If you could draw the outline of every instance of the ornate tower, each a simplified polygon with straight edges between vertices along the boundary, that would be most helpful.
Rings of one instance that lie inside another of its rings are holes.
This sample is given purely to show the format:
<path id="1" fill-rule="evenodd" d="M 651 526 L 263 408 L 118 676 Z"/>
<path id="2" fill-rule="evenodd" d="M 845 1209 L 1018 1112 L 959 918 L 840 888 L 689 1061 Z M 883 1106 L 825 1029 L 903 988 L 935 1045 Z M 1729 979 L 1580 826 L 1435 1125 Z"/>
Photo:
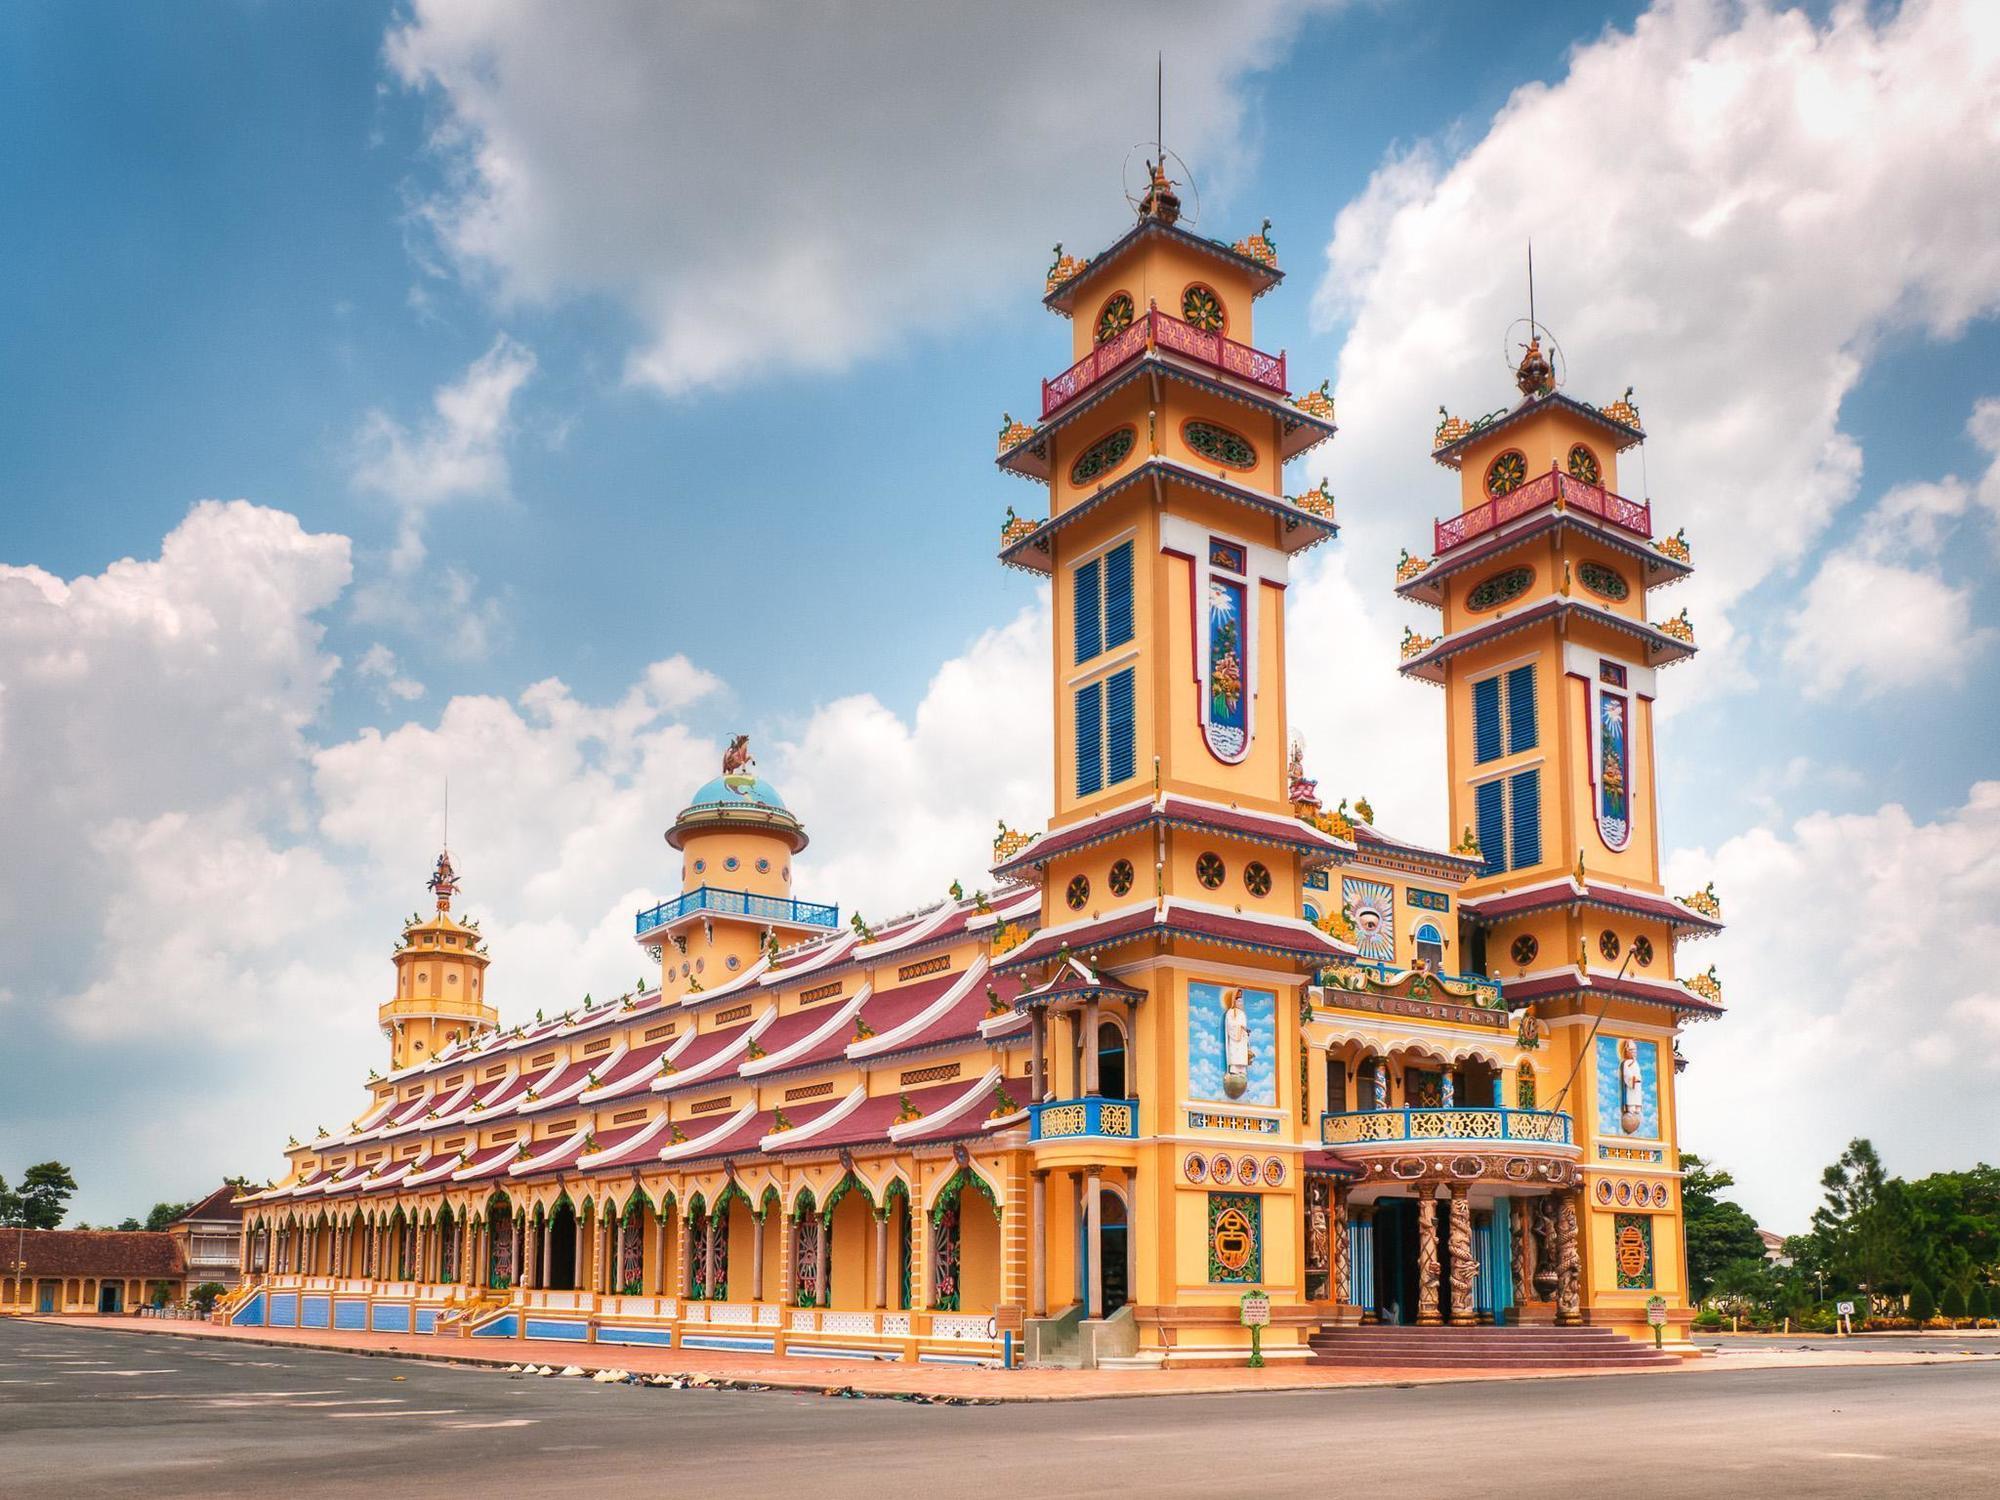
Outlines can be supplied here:
<path id="1" fill-rule="evenodd" d="M 1297 1022 L 1301 989 L 1336 948 L 1298 915 L 1305 872 L 1332 856 L 1333 841 L 1290 816 L 1283 609 L 1291 555 L 1337 534 L 1328 493 L 1284 494 L 1284 464 L 1335 433 L 1325 389 L 1291 397 L 1285 359 L 1254 347 L 1253 304 L 1281 279 L 1268 229 L 1233 246 L 1189 232 L 1163 165 L 1152 165 L 1134 226 L 1093 261 L 1057 255 L 1044 304 L 1073 322 L 1071 367 L 1042 386 L 1039 423 L 1002 425 L 999 467 L 1049 486 L 1047 519 L 1008 518 L 1001 537 L 1002 562 L 1048 576 L 1054 596 L 1054 805 L 1046 832 L 1021 848 L 1003 839 L 996 871 L 1040 878 L 1043 928 L 998 964 L 1028 973 L 1036 1032 L 1036 1192 L 1055 1195 L 1058 1238 L 1065 1193 L 1081 1225 L 1078 1291 L 1092 1317 L 1127 1299 L 1137 1304 L 1143 1339 L 1182 1358 L 1210 1357 L 1244 1337 L 1226 1310 L 1249 1288 L 1301 1302 L 1299 1196 L 1304 1164 Z M 1068 1101 L 1136 1097 L 1136 1108 L 1073 1106 Z M 1105 1237 L 1118 1222 L 1134 1226 L 1124 1241 Z"/>
<path id="2" fill-rule="evenodd" d="M 411 919 L 393 956 L 398 981 L 395 996 L 377 1008 L 383 1034 L 391 1040 L 391 1070 L 422 1064 L 450 1044 L 496 1028 L 498 1011 L 486 1001 L 482 984 L 489 960 L 476 923 L 461 922 L 450 915 L 458 880 L 447 851 L 441 853 L 427 887 L 435 894 L 436 908 L 430 919 Z"/>
<path id="3" fill-rule="evenodd" d="M 808 845 L 806 832 L 775 789 L 754 772 L 746 736 L 738 736 L 725 756 L 723 774 L 702 785 L 664 837 L 683 856 L 683 894 L 639 915 L 637 939 L 661 965 L 661 991 L 668 999 L 691 995 L 741 974 L 771 949 L 837 925 L 837 907 L 793 900 L 791 859 Z"/>
<path id="4" fill-rule="evenodd" d="M 1461 512 L 1436 524 L 1433 557 L 1399 565 L 1398 594 L 1442 610 L 1441 636 L 1404 636 L 1402 671 L 1445 689 L 1452 828 L 1461 830 L 1459 849 L 1483 862 L 1460 900 L 1470 967 L 1503 979 L 1506 1004 L 1530 1015 L 1524 1037 L 1548 1036 L 1547 1092 L 1515 1102 L 1573 1115 L 1582 1159 L 1581 1282 L 1564 1318 L 1643 1323 L 1643 1305 L 1655 1294 L 1685 1304 L 1673 1082 L 1679 1024 L 1721 1010 L 1710 977 L 1676 983 L 1676 940 L 1717 930 L 1719 913 L 1705 896 L 1678 903 L 1661 891 L 1653 714 L 1661 670 L 1695 653 L 1687 614 L 1649 624 L 1647 594 L 1692 572 L 1683 536 L 1654 539 L 1651 505 L 1619 494 L 1619 456 L 1645 439 L 1631 395 L 1597 408 L 1563 394 L 1535 328 L 1517 371 L 1520 403 L 1474 423 L 1447 416 L 1436 431 L 1434 459 L 1460 474 Z"/>

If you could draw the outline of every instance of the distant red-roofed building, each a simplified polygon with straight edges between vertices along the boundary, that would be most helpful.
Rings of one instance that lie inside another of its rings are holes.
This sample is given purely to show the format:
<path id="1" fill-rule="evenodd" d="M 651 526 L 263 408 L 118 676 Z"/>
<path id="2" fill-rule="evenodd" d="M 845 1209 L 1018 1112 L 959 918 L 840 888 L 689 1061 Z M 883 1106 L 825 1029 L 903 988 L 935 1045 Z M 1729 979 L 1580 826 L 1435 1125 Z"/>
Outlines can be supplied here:
<path id="1" fill-rule="evenodd" d="M 156 1301 L 179 1301 L 187 1290 L 187 1267 L 175 1237 L 169 1232 L 94 1230 L 0 1230 L 0 1314 L 119 1314 Z"/>

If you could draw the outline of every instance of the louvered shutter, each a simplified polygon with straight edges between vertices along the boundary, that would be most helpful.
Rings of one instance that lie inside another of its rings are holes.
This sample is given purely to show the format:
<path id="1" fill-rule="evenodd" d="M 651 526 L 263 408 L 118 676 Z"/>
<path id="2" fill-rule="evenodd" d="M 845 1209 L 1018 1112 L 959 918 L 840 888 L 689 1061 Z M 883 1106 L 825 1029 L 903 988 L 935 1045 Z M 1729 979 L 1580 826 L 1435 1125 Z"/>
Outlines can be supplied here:
<path id="1" fill-rule="evenodd" d="M 1109 649 L 1131 641 L 1134 636 L 1134 551 L 1132 542 L 1126 542 L 1112 549 L 1104 558 L 1104 648 Z"/>
<path id="2" fill-rule="evenodd" d="M 1075 697 L 1075 755 L 1077 796 L 1093 795 L 1103 787 L 1103 683 L 1093 682 L 1077 690 Z"/>
<path id="3" fill-rule="evenodd" d="M 1136 668 L 1127 668 L 1112 675 L 1106 685 L 1105 711 L 1106 725 L 1107 784 L 1115 785 L 1132 778 L 1136 773 Z"/>
<path id="4" fill-rule="evenodd" d="M 1538 730 L 1535 667 L 1531 664 L 1512 669 L 1507 674 L 1507 710 L 1508 752 L 1512 754 L 1534 748 L 1538 742 Z"/>
<path id="5" fill-rule="evenodd" d="M 1104 648 L 1102 636 L 1102 605 L 1100 579 L 1100 560 L 1094 558 L 1074 569 L 1073 584 L 1075 662 L 1081 664 L 1099 655 Z"/>
<path id="6" fill-rule="evenodd" d="M 1475 789 L 1477 834 L 1484 861 L 1482 875 L 1497 874 L 1506 868 L 1506 829 L 1504 784 L 1495 780 L 1481 784 Z"/>
<path id="7" fill-rule="evenodd" d="M 1542 862 L 1540 770 L 1518 772 L 1509 779 L 1509 799 L 1511 804 L 1510 869 L 1525 869 Z"/>
<path id="8" fill-rule="evenodd" d="M 1472 683 L 1473 729 L 1475 762 L 1482 763 L 1499 758 L 1502 752 L 1500 708 L 1500 679 L 1496 677 Z"/>

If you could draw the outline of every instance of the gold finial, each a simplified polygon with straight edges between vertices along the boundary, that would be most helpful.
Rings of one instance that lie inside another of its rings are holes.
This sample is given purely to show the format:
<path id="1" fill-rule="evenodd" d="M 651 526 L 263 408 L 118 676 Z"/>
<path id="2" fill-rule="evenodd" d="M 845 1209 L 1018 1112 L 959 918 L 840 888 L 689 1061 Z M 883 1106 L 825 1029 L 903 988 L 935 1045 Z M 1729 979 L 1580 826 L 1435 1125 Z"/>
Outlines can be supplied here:
<path id="1" fill-rule="evenodd" d="M 1536 397 L 1548 394 L 1554 390 L 1553 369 L 1542 350 L 1539 334 L 1534 333 L 1525 347 L 1523 357 L 1516 371 L 1516 384 L 1525 397 Z"/>

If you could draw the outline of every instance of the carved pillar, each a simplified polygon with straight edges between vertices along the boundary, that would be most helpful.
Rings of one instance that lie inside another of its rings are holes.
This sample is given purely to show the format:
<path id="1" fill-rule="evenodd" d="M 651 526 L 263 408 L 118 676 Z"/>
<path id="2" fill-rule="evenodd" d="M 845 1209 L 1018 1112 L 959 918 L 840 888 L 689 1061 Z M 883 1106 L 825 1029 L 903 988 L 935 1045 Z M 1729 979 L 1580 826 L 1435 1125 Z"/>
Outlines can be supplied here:
<path id="1" fill-rule="evenodd" d="M 831 1212 L 824 1212 L 819 1217 L 816 1250 L 818 1305 L 823 1308 L 831 1306 L 830 1270 L 830 1246 L 833 1225 Z"/>
<path id="2" fill-rule="evenodd" d="M 1031 1180 L 1031 1219 L 1029 1227 L 1031 1264 L 1030 1316 L 1040 1318 L 1048 1315 L 1047 1279 L 1047 1171 L 1034 1170 Z"/>
<path id="3" fill-rule="evenodd" d="M 1507 1220 L 1510 1239 L 1511 1265 L 1513 1287 L 1512 1296 L 1517 1308 L 1533 1298 L 1531 1255 L 1531 1237 L 1524 1213 L 1525 1205 L 1522 1199 L 1513 1199 L 1508 1203 L 1509 1211 Z"/>
<path id="4" fill-rule="evenodd" d="M 1347 1203 L 1348 1189 L 1343 1183 L 1333 1189 L 1330 1215 L 1331 1261 L 1329 1280 L 1329 1299 L 1338 1306 L 1351 1303 L 1352 1257 Z"/>
<path id="5" fill-rule="evenodd" d="M 1417 1322 L 1421 1325 L 1437 1325 L 1443 1321 L 1439 1306 L 1440 1259 L 1437 1241 L 1437 1222 L 1435 1188 L 1428 1184 L 1420 1184 L 1417 1201 L 1418 1217 L 1418 1311 Z"/>
<path id="6" fill-rule="evenodd" d="M 1048 1098 L 1047 1077 L 1047 1013 L 1045 1007 L 1036 1007 L 1031 1013 L 1032 1062 L 1031 1069 L 1030 1102 L 1039 1103 Z"/>
<path id="7" fill-rule="evenodd" d="M 1557 1280 L 1556 1214 L 1554 1196 L 1544 1195 L 1534 1200 L 1533 1219 L 1535 1271 L 1533 1284 L 1537 1300 L 1552 1303 L 1556 1298 Z"/>
<path id="8" fill-rule="evenodd" d="M 873 1305 L 878 1311 L 887 1309 L 888 1283 L 888 1211 L 885 1199 L 885 1204 L 874 1213 L 874 1284 Z"/>
<path id="9" fill-rule="evenodd" d="M 1557 1322 L 1563 1324 L 1582 1323 L 1581 1290 L 1581 1266 L 1576 1195 L 1565 1191 L 1557 1201 Z"/>
<path id="10" fill-rule="evenodd" d="M 1472 1228 L 1468 1184 L 1455 1183 L 1450 1186 L 1449 1244 L 1451 1255 L 1449 1322 L 1457 1326 L 1468 1326 L 1477 1323 L 1476 1290 L 1479 1268 Z"/>

